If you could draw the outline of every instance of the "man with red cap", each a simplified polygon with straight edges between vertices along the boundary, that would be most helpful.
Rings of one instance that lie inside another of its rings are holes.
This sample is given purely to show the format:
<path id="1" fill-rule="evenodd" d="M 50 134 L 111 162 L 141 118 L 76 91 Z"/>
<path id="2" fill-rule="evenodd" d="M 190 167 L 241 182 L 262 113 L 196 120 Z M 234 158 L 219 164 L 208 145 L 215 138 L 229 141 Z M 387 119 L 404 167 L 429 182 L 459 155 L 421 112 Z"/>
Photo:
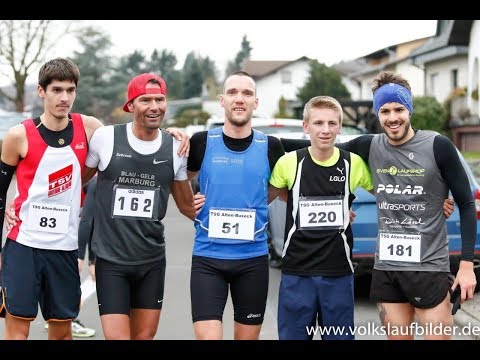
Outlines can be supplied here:
<path id="1" fill-rule="evenodd" d="M 86 164 L 84 181 L 88 180 L 98 169 L 98 175 L 95 210 L 95 225 L 92 240 L 92 248 L 97 257 L 96 264 L 96 287 L 103 331 L 106 339 L 131 339 L 140 340 L 153 339 L 157 331 L 163 300 L 166 264 L 164 226 L 162 220 L 166 213 L 169 195 L 173 195 L 180 212 L 191 219 L 195 217 L 193 193 L 187 177 L 187 157 L 176 154 L 181 143 L 160 128 L 166 111 L 167 85 L 160 76 L 150 73 L 144 73 L 133 78 L 128 85 L 127 100 L 123 108 L 127 112 L 133 113 L 133 122 L 103 127 L 96 132 L 92 138 Z"/>

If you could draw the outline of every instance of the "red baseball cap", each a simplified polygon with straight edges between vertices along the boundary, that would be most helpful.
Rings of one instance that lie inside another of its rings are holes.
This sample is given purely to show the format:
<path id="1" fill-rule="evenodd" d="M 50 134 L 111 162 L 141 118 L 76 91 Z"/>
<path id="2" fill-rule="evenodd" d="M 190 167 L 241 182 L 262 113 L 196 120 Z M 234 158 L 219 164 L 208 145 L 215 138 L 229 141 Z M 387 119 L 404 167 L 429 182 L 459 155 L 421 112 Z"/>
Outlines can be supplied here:
<path id="1" fill-rule="evenodd" d="M 167 95 L 167 87 L 165 81 L 159 76 L 155 74 L 151 73 L 144 73 L 135 77 L 129 82 L 127 92 L 127 100 L 122 109 L 126 112 L 130 112 L 127 105 L 137 97 L 141 95 L 148 94 L 160 94 Z M 156 80 L 160 83 L 160 88 L 146 88 L 147 83 L 151 80 Z"/>

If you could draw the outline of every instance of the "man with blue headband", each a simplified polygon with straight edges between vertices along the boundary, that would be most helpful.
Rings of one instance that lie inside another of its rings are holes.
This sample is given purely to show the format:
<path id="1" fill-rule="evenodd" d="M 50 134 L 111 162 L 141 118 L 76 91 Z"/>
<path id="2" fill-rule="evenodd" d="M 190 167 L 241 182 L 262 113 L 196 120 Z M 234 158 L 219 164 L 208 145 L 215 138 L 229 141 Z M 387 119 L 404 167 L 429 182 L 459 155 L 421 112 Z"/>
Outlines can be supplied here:
<path id="1" fill-rule="evenodd" d="M 408 81 L 399 75 L 383 71 L 373 82 L 373 104 L 384 133 L 373 137 L 369 148 L 369 163 L 374 180 L 377 204 L 388 204 L 378 208 L 379 228 L 374 269 L 372 275 L 371 298 L 377 301 L 382 323 L 390 329 L 409 329 L 415 318 L 421 326 L 442 325 L 444 329 L 453 324 L 449 291 L 460 287 L 462 301 L 472 299 L 476 283 L 473 267 L 474 249 L 476 234 L 476 216 L 473 198 L 466 173 L 460 161 L 456 148 L 449 139 L 433 131 L 412 129 L 410 120 L 413 110 L 411 90 Z M 441 209 L 450 189 L 460 209 L 462 244 L 461 260 L 456 278 L 451 275 L 445 221 Z M 414 335 L 411 331 L 387 334 L 390 339 L 412 339 Z M 437 335 L 425 333 L 425 338 L 451 338 L 447 331 Z M 381 221 L 382 218 L 396 219 L 395 223 Z M 401 227 L 393 226 L 400 223 Z"/>
<path id="2" fill-rule="evenodd" d="M 434 131 L 414 130 L 409 119 L 414 112 L 410 84 L 402 76 L 382 71 L 373 81 L 373 102 L 375 114 L 384 130 L 383 134 L 361 136 L 337 146 L 361 156 L 368 164 L 372 173 L 376 195 L 379 230 L 370 297 L 377 302 L 382 324 L 386 328 L 388 339 L 414 339 L 414 319 L 424 328 L 424 339 L 450 339 L 454 312 L 458 305 L 452 310 L 450 291 L 460 290 L 460 302 L 472 299 L 476 284 L 473 264 L 477 222 L 475 206 L 468 179 L 453 143 L 446 137 Z M 455 279 L 450 272 L 448 241 L 442 208 L 450 190 L 460 210 L 460 222 L 462 242 L 461 260 Z M 286 142 L 282 139 L 285 150 L 289 151 L 300 145 Z M 443 331 L 430 331 L 435 326 Z"/>

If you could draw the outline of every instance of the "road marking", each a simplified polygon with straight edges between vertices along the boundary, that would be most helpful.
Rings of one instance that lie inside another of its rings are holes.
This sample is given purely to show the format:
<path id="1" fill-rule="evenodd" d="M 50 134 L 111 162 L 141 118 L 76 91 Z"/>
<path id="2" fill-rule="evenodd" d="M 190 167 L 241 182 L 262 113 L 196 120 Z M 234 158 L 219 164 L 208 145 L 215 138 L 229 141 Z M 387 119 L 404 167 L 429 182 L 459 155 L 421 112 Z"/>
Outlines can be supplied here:
<path id="1" fill-rule="evenodd" d="M 90 276 L 84 281 L 82 282 L 81 287 L 81 291 L 82 295 L 81 296 L 81 300 L 84 301 L 96 292 L 96 287 L 95 283 Z"/>

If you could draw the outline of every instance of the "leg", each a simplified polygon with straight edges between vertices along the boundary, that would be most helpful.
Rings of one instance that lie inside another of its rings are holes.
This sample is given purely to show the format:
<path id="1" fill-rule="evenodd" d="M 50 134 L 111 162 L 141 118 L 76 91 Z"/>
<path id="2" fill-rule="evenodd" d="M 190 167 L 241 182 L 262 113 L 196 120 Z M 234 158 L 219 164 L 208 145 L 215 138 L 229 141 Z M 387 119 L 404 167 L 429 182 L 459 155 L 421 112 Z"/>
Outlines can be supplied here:
<path id="1" fill-rule="evenodd" d="M 428 332 L 424 333 L 425 340 L 451 340 L 451 332 L 447 332 L 443 331 L 439 333 L 440 329 L 452 329 L 453 321 L 453 317 L 451 314 L 451 304 L 449 294 L 439 305 L 438 305 L 433 308 L 427 309 L 422 309 L 416 308 L 415 313 L 419 322 Z"/>
<path id="2" fill-rule="evenodd" d="M 7 312 L 5 315 L 5 340 L 27 340 L 29 335 L 30 325 L 31 320 L 27 319 L 18 318 L 11 315 Z"/>
<path id="3" fill-rule="evenodd" d="M 223 333 L 222 322 L 218 320 L 204 320 L 202 321 L 197 321 L 193 324 L 195 336 L 197 340 L 223 340 Z"/>
<path id="4" fill-rule="evenodd" d="M 385 328 L 387 332 L 387 338 L 390 340 L 414 340 L 413 332 L 411 330 L 411 325 L 414 320 L 414 316 L 415 312 L 413 306 L 408 303 L 378 303 L 377 308 L 379 312 L 381 323 Z"/>
<path id="5" fill-rule="evenodd" d="M 221 268 L 226 260 L 215 259 L 197 256 L 193 256 L 192 261 L 191 278 L 190 282 L 191 298 L 192 317 L 195 336 L 197 340 L 221 340 L 223 337 L 222 318 L 228 294 L 228 283 Z"/>
<path id="6" fill-rule="evenodd" d="M 30 322 L 36 318 L 38 311 L 38 305 L 40 294 L 41 273 L 36 260 L 38 256 L 38 249 L 28 247 L 11 240 L 7 239 L 1 255 L 2 256 L 1 283 L 3 288 L 0 292 L 2 299 L 2 314 L 5 313 L 5 340 L 25 340 L 29 337 Z M 8 288 L 8 292 L 4 289 Z"/>
<path id="7" fill-rule="evenodd" d="M 278 332 L 279 340 L 310 340 L 313 338 L 317 315 L 317 298 L 312 277 L 306 277 L 282 274 L 279 291 L 278 310 Z"/>
<path id="8" fill-rule="evenodd" d="M 234 333 L 234 340 L 258 340 L 260 333 L 265 311 L 268 291 L 269 270 L 268 265 L 268 255 L 242 260 L 235 260 L 230 262 L 228 274 L 228 278 L 230 282 L 231 293 L 234 310 L 234 318 L 235 322 Z"/>
<path id="9" fill-rule="evenodd" d="M 100 316 L 104 335 L 106 340 L 125 340 L 131 338 L 130 327 L 130 288 L 128 267 L 111 263 L 101 258 L 97 258 L 96 267 L 96 286 Z"/>
<path id="10" fill-rule="evenodd" d="M 370 294 L 372 300 L 376 301 L 381 323 L 387 334 L 387 339 L 413 339 L 413 337 L 410 326 L 414 319 L 414 307 L 410 305 L 408 297 L 409 293 L 417 287 L 416 279 L 419 277 L 419 272 L 403 271 L 383 271 L 374 269 L 372 273 L 372 278 Z M 408 290 L 405 285 L 409 285 Z"/>
<path id="11" fill-rule="evenodd" d="M 105 314 L 101 316 L 101 322 L 104 335 L 106 340 L 131 340 L 130 327 L 130 319 L 128 315 L 122 314 Z"/>
<path id="12" fill-rule="evenodd" d="M 153 340 L 157 332 L 159 323 L 164 296 L 164 290 L 166 263 L 166 259 L 163 258 L 158 261 L 143 265 L 139 265 L 136 271 L 136 277 L 131 286 L 130 321 L 130 326 L 131 338 L 134 340 Z"/>
<path id="13" fill-rule="evenodd" d="M 317 292 L 317 298 L 319 299 L 318 306 L 320 310 L 321 318 L 320 324 L 326 329 L 334 329 L 338 330 L 343 329 L 343 333 L 336 333 L 332 332 L 323 334 L 321 339 L 328 340 L 354 340 L 354 334 L 350 331 L 354 325 L 354 281 L 353 274 L 349 274 L 351 275 L 330 277 L 322 276 L 312 277 L 315 282 L 315 288 Z"/>
<path id="14" fill-rule="evenodd" d="M 48 323 L 48 338 L 52 340 L 72 340 L 72 320 L 78 316 L 81 299 L 80 279 L 78 269 L 78 252 L 76 251 L 39 250 L 44 260 L 45 286 L 42 286 L 40 300 L 40 307 L 44 318 Z"/>
<path id="15" fill-rule="evenodd" d="M 130 320 L 131 336 L 132 340 L 152 340 L 156 334 L 158 327 L 160 318 L 161 310 L 151 309 L 132 309 L 130 313 Z"/>
<path id="16" fill-rule="evenodd" d="M 67 320 L 63 321 L 51 321 L 49 322 L 48 333 L 48 340 L 72 340 L 72 336 L 71 325 L 72 321 L 70 320 Z"/>
<path id="17" fill-rule="evenodd" d="M 236 322 L 234 322 L 234 339 L 237 340 L 258 340 L 260 335 L 262 324 L 256 325 L 249 325 L 243 324 Z"/>

